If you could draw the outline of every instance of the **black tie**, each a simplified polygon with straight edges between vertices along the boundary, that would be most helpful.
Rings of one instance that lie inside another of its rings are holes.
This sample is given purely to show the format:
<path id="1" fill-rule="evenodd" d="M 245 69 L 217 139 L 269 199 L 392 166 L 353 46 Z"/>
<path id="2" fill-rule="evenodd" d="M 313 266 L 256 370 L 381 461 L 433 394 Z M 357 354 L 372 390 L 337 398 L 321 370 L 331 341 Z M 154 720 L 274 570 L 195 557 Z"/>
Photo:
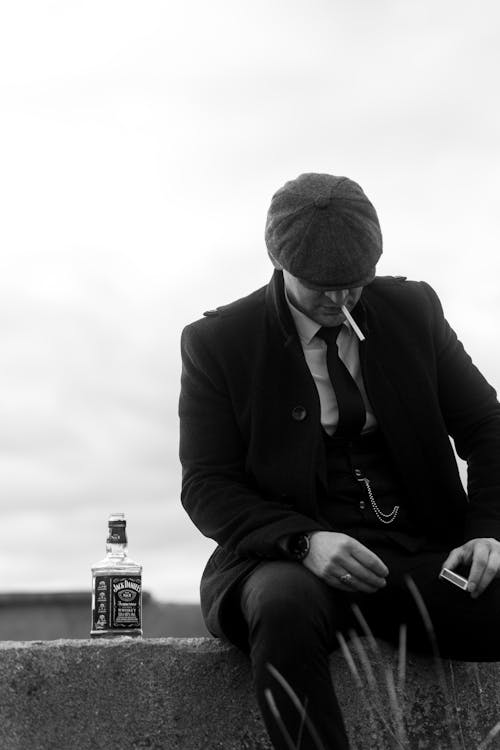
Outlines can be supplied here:
<path id="1" fill-rule="evenodd" d="M 336 396 L 339 414 L 337 427 L 334 435 L 338 437 L 353 438 L 359 436 L 365 422 L 366 416 L 365 406 L 360 391 L 345 365 L 340 358 L 336 341 L 342 326 L 320 328 L 316 335 L 324 340 L 327 345 L 327 367 L 331 382 Z"/>

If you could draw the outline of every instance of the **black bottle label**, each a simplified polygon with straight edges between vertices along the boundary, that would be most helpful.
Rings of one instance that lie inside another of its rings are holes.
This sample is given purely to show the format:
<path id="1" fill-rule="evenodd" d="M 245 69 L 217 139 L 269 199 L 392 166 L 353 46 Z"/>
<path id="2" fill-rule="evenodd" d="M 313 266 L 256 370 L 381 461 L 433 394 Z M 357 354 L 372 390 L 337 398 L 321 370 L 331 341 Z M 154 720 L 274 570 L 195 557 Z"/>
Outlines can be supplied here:
<path id="1" fill-rule="evenodd" d="M 142 630 L 141 581 L 141 575 L 112 575 L 96 575 L 94 581 L 92 624 L 92 633 L 105 633 L 118 634 L 122 631 L 138 631 Z"/>
<path id="2" fill-rule="evenodd" d="M 107 544 L 127 544 L 126 525 L 126 521 L 113 521 L 108 523 L 108 533 Z"/>

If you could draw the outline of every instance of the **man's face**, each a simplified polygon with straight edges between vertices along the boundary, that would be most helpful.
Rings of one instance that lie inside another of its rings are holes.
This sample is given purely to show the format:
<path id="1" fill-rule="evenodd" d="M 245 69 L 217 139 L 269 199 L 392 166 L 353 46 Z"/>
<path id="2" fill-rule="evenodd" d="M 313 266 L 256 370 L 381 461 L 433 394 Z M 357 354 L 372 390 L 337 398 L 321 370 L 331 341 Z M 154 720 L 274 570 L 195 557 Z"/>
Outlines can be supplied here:
<path id="1" fill-rule="evenodd" d="M 283 269 L 284 282 L 290 302 L 300 311 L 322 326 L 330 327 L 337 326 L 343 323 L 345 317 L 341 310 L 343 304 L 350 312 L 361 298 L 363 286 L 340 290 L 328 290 L 328 288 L 313 285 L 292 275 Z"/>

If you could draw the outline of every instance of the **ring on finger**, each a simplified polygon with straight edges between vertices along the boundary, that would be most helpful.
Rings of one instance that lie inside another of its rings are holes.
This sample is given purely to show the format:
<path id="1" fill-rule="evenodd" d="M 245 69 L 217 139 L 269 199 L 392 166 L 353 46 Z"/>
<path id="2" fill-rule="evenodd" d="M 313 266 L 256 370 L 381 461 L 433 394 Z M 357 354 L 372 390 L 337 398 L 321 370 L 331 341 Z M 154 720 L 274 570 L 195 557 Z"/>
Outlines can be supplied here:
<path id="1" fill-rule="evenodd" d="M 346 573 L 339 577 L 340 582 L 344 584 L 350 584 L 351 580 L 352 580 L 352 576 L 350 573 Z"/>

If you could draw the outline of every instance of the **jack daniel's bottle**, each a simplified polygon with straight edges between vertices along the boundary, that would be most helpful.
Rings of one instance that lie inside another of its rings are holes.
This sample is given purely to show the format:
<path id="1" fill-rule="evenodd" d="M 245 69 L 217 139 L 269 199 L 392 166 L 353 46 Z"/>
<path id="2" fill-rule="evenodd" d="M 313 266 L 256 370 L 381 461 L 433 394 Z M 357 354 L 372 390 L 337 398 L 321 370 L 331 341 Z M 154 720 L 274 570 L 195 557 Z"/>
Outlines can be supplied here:
<path id="1" fill-rule="evenodd" d="M 108 518 L 109 533 L 106 545 L 107 557 L 92 566 L 92 614 L 91 637 L 132 636 L 142 636 L 142 566 L 130 559 L 127 554 L 126 520 L 123 513 L 114 513 Z"/>

